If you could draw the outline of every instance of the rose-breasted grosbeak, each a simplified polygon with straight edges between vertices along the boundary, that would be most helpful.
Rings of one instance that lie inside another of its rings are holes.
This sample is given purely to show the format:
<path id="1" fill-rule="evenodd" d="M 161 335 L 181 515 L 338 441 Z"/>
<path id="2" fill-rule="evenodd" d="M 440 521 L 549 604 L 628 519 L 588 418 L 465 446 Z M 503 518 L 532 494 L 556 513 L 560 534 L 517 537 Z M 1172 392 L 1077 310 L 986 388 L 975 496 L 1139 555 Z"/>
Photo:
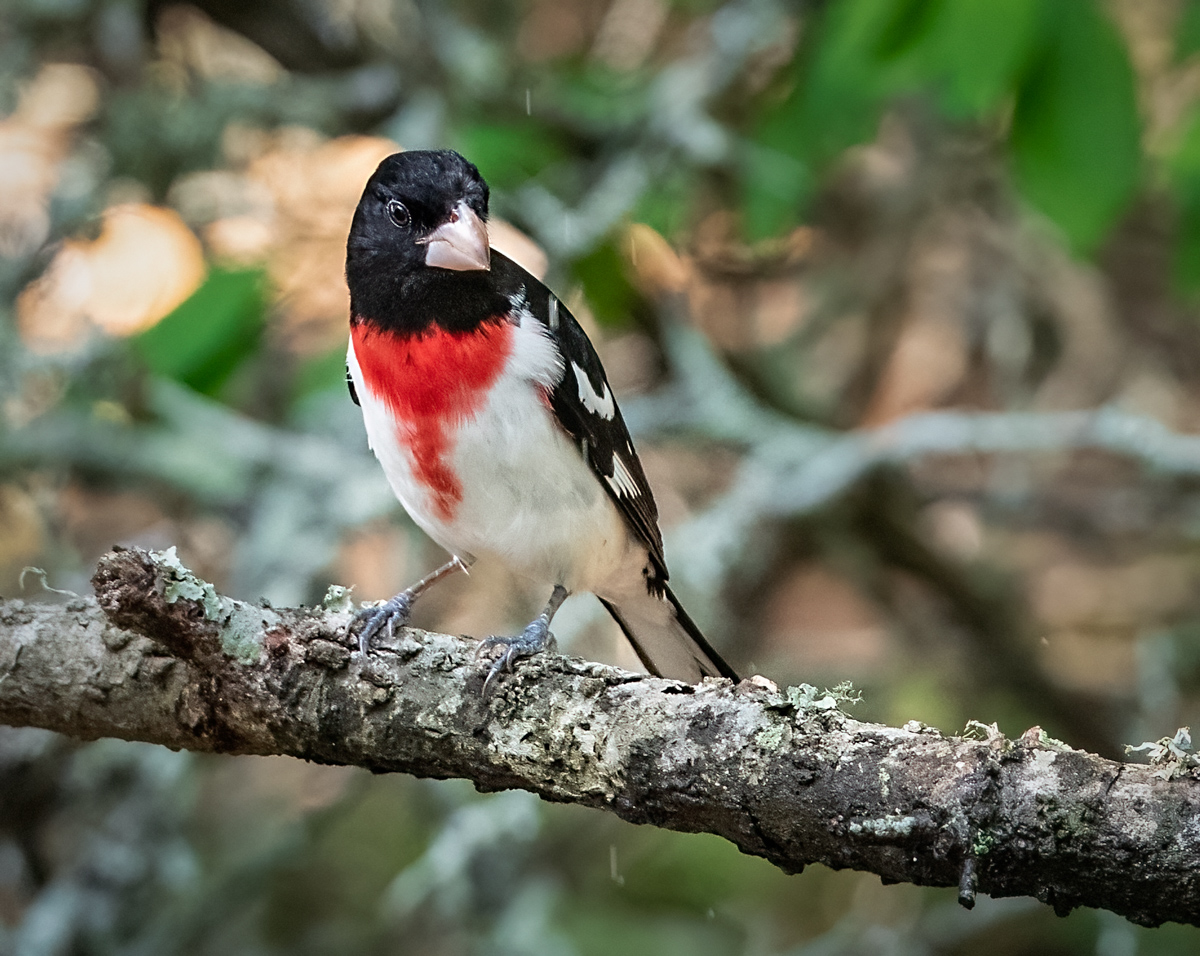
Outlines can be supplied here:
<path id="1" fill-rule="evenodd" d="M 655 502 L 594 348 L 573 316 L 544 285 L 507 257 L 488 248 L 488 188 L 474 165 L 452 151 L 410 151 L 385 158 L 368 182 L 353 218 L 347 249 L 346 272 L 351 301 L 348 381 L 353 398 L 361 405 L 369 441 L 398 499 L 421 528 L 455 557 L 448 563 L 390 601 L 364 613 L 359 647 L 365 657 L 373 635 L 407 621 L 414 598 L 431 583 L 481 557 L 495 558 L 527 577 L 554 586 L 545 612 L 515 637 L 492 637 L 481 643 L 481 652 L 502 651 L 490 665 L 484 691 L 505 667 L 548 646 L 552 615 L 571 592 L 592 591 L 614 617 L 651 673 L 695 682 L 707 675 L 737 678 L 692 622 L 669 589 Z"/>

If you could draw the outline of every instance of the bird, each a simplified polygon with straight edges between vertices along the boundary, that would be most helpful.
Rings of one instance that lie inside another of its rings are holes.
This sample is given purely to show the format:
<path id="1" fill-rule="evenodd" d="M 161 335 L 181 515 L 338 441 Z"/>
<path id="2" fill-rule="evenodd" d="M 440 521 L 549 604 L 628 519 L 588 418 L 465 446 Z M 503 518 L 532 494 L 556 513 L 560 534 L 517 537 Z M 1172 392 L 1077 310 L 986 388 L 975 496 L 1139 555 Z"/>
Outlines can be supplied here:
<path id="1" fill-rule="evenodd" d="M 698 684 L 704 677 L 738 678 L 687 614 L 668 584 L 657 506 L 596 350 L 571 312 L 544 284 L 490 245 L 487 227 L 489 188 L 475 165 L 451 150 L 410 150 L 387 156 L 369 178 L 355 210 L 347 239 L 346 278 L 351 303 L 346 383 L 363 416 L 366 434 L 395 495 L 418 527 L 451 555 L 449 561 L 388 601 L 362 610 L 357 620 L 359 652 L 366 661 L 373 638 L 408 623 L 415 599 L 430 586 L 486 557 L 552 589 L 544 611 L 517 636 L 490 636 L 480 643 L 476 656 L 487 661 L 484 695 L 504 671 L 554 645 L 550 625 L 561 603 L 572 593 L 592 592 L 614 618 L 649 673 Z"/>

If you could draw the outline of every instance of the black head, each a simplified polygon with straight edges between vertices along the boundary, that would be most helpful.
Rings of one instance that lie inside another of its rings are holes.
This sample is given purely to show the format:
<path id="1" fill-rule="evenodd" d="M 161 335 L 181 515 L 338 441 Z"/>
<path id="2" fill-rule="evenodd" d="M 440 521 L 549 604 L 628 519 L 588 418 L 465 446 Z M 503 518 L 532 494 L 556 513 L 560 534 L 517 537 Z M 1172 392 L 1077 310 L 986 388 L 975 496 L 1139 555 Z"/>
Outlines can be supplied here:
<path id="1" fill-rule="evenodd" d="M 441 300 L 449 291 L 458 298 L 471 289 L 486 289 L 490 258 L 486 226 L 489 190 L 476 167 L 454 151 L 406 151 L 385 158 L 368 181 L 354 215 L 347 245 L 346 271 L 353 317 L 392 326 L 422 327 L 429 321 L 430 297 Z M 431 317 L 445 325 L 447 321 L 441 314 Z M 448 321 L 458 325 L 453 315 Z"/>

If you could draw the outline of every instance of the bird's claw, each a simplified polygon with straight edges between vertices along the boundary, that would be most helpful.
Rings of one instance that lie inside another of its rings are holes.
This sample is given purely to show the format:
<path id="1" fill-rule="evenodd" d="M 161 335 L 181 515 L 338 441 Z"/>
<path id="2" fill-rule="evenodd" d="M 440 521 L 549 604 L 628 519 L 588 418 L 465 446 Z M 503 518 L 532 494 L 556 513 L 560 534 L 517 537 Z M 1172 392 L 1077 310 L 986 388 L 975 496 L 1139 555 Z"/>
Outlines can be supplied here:
<path id="1" fill-rule="evenodd" d="M 528 625 L 520 635 L 508 637 L 493 636 L 480 641 L 475 654 L 476 660 L 486 657 L 499 648 L 504 649 L 493 658 L 487 670 L 482 693 L 485 698 L 490 696 L 494 680 L 503 672 L 512 670 L 518 660 L 536 655 L 552 647 L 556 641 L 549 628 L 549 621 L 543 616 Z"/>
<path id="2" fill-rule="evenodd" d="M 389 640 L 393 637 L 395 626 L 406 626 L 410 617 L 413 601 L 413 597 L 407 591 L 398 594 L 383 604 L 363 609 L 357 614 L 355 623 L 360 627 L 358 637 L 360 653 L 364 659 L 367 657 L 371 640 L 386 628 Z"/>

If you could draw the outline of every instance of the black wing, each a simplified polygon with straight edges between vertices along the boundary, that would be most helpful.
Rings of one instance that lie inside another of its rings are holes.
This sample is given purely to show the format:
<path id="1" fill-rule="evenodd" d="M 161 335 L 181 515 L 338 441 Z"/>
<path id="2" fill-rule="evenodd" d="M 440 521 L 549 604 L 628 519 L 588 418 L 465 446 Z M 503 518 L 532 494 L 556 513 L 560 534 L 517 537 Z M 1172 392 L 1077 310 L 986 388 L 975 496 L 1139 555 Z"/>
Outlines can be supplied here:
<path id="1" fill-rule="evenodd" d="M 510 260 L 493 250 L 492 272 L 516 293 L 523 287 L 526 308 L 547 327 L 561 353 L 565 365 L 563 377 L 550 394 L 551 407 L 561 426 L 576 444 L 633 531 L 647 545 L 652 565 L 647 574 L 649 587 L 667 579 L 657 508 L 640 462 L 598 356 L 587 335 L 565 306 L 540 282 Z"/>

